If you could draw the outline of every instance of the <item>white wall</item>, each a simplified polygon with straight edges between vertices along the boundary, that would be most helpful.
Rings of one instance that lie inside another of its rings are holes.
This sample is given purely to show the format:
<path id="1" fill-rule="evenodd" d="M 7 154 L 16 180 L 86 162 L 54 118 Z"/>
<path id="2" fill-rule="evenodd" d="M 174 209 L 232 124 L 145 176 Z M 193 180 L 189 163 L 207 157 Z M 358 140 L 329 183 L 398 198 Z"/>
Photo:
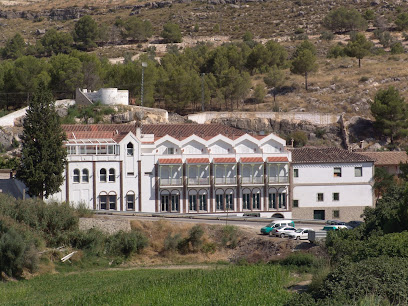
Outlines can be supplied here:
<path id="1" fill-rule="evenodd" d="M 306 121 L 318 125 L 324 125 L 333 124 L 337 123 L 340 118 L 340 115 L 334 114 L 309 113 L 303 112 L 205 112 L 201 113 L 188 115 L 188 119 L 195 122 L 200 123 L 198 124 L 209 123 L 212 119 L 221 118 L 231 118 L 254 119 L 261 118 L 265 119 L 282 120 L 288 120 L 292 122 L 297 122 Z"/>

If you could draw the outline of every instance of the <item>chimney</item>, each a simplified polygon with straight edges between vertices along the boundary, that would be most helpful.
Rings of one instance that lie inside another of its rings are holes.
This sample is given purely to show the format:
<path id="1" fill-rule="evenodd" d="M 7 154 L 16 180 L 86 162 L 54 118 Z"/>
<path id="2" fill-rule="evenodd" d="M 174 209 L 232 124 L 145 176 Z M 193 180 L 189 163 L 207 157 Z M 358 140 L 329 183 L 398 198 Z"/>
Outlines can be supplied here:
<path id="1" fill-rule="evenodd" d="M 291 142 L 291 146 L 293 149 L 294 145 L 294 139 L 292 137 Z"/>
<path id="2" fill-rule="evenodd" d="M 136 138 L 140 140 L 141 138 L 141 128 L 140 127 L 136 127 Z"/>
<path id="3" fill-rule="evenodd" d="M 364 147 L 364 142 L 362 139 L 360 142 L 360 148 L 363 149 Z"/>

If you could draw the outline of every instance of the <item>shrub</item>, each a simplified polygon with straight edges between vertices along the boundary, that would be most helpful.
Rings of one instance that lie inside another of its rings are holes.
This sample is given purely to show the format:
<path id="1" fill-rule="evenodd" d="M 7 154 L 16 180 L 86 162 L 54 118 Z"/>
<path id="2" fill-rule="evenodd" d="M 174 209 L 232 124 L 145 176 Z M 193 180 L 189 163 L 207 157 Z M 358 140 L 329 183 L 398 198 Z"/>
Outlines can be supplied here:
<path id="1" fill-rule="evenodd" d="M 302 147 L 307 144 L 308 139 L 306 133 L 302 131 L 293 131 L 288 137 L 287 141 L 290 143 L 293 138 L 294 143 L 294 147 Z"/>
<path id="2" fill-rule="evenodd" d="M 369 79 L 370 78 L 366 76 L 362 76 L 359 80 L 359 82 L 367 82 Z"/>
<path id="3" fill-rule="evenodd" d="M 148 244 L 148 240 L 146 236 L 141 232 L 137 230 L 133 230 L 129 232 L 120 231 L 109 237 L 108 242 L 108 248 L 109 252 L 113 255 L 123 255 L 126 257 L 128 257 L 135 253 L 140 253 Z"/>
<path id="4" fill-rule="evenodd" d="M 331 58 L 344 57 L 346 56 L 344 49 L 341 44 L 337 44 L 335 45 L 330 47 L 327 54 L 327 58 Z"/>
<path id="5" fill-rule="evenodd" d="M 227 225 L 222 228 L 221 241 L 221 245 L 224 247 L 233 249 L 237 247 L 238 243 L 238 228 L 235 226 L 229 225 Z"/>
<path id="6" fill-rule="evenodd" d="M 309 271 L 309 270 L 318 268 L 323 266 L 323 262 L 322 261 L 311 254 L 301 252 L 297 252 L 291 254 L 281 261 L 280 264 L 286 266 L 293 266 L 299 268 L 303 271 Z"/>
<path id="7" fill-rule="evenodd" d="M 94 212 L 90 209 L 88 208 L 84 202 L 81 202 L 75 209 L 76 213 L 78 217 L 84 217 L 88 218 L 93 216 Z"/>
<path id="8" fill-rule="evenodd" d="M 106 242 L 108 238 L 106 234 L 98 229 L 93 228 L 86 231 L 79 231 L 74 233 L 72 240 L 72 246 L 83 250 L 95 255 L 100 256 L 105 253 L 105 248 Z"/>
<path id="9" fill-rule="evenodd" d="M 195 225 L 190 229 L 188 237 L 185 238 L 181 240 L 180 241 L 177 246 L 178 251 L 183 254 L 186 254 L 190 252 L 197 252 L 200 250 L 203 243 L 202 237 L 204 233 L 203 227 L 199 225 Z"/>
<path id="10" fill-rule="evenodd" d="M 35 271 L 38 265 L 38 252 L 33 241 L 29 239 L 12 227 L 8 227 L 2 222 L 2 228 L 0 231 L 0 278 L 2 272 L 11 277 L 21 277 L 21 276 L 25 267 L 32 272 Z"/>
<path id="11" fill-rule="evenodd" d="M 357 263 L 343 263 L 336 268 L 333 272 L 329 273 L 322 286 L 319 291 L 314 296 L 320 299 L 328 297 L 340 300 L 354 301 L 365 297 L 369 293 L 374 296 L 380 297 L 388 300 L 393 304 L 398 304 L 402 305 L 408 303 L 408 279 L 406 276 L 408 272 L 408 258 L 385 257 L 373 258 L 367 259 Z"/>
<path id="12" fill-rule="evenodd" d="M 334 35 L 333 33 L 328 31 L 323 31 L 325 32 L 322 32 L 319 38 L 323 40 L 330 41 L 334 39 Z"/>
<path id="13" fill-rule="evenodd" d="M 341 6 L 340 8 L 330 11 L 327 16 L 323 20 L 323 25 L 328 29 L 336 32 L 340 32 L 358 30 L 365 30 L 367 26 L 367 22 L 366 21 L 357 10 L 353 9 L 347 9 Z"/>
<path id="14" fill-rule="evenodd" d="M 404 48 L 401 42 L 394 42 L 396 43 L 392 44 L 390 52 L 392 53 L 390 54 L 400 54 L 405 52 Z"/>
<path id="15" fill-rule="evenodd" d="M 174 236 L 170 233 L 169 232 L 164 241 L 164 251 L 176 251 L 178 246 L 180 243 L 182 239 L 180 234 L 175 234 Z"/>

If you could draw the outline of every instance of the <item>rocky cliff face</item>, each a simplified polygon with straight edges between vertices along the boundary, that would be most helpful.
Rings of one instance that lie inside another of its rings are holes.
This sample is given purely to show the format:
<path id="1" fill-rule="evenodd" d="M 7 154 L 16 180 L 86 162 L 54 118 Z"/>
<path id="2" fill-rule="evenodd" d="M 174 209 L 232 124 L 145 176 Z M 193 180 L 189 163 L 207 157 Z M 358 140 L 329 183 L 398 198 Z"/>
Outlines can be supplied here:
<path id="1" fill-rule="evenodd" d="M 301 131 L 305 133 L 308 139 L 308 144 L 313 145 L 317 145 L 321 144 L 333 146 L 340 146 L 343 141 L 341 135 L 340 127 L 338 124 L 320 125 L 315 125 L 305 121 L 295 122 L 285 119 L 279 120 L 268 118 L 233 118 L 216 118 L 211 120 L 211 123 L 218 123 L 234 127 L 248 132 L 265 133 L 273 133 L 278 135 L 283 138 L 290 138 L 289 135 L 297 131 Z"/>

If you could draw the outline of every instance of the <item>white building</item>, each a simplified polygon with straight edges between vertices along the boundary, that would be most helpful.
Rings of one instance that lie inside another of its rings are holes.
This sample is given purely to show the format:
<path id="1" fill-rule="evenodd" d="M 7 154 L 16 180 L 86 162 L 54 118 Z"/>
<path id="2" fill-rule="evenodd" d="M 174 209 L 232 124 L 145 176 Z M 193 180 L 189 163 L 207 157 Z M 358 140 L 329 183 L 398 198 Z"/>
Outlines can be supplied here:
<path id="1" fill-rule="evenodd" d="M 273 134 L 261 136 L 254 136 L 224 125 L 203 124 L 143 125 L 142 130 L 132 125 L 63 125 L 67 135 L 68 162 L 62 191 L 53 197 L 59 200 L 76 203 L 83 202 L 91 209 L 102 210 L 148 212 L 206 213 L 238 213 L 255 212 L 265 216 L 291 217 L 289 195 L 289 164 L 292 154 L 287 150 L 285 141 Z"/>
<path id="2" fill-rule="evenodd" d="M 237 129 L 222 125 L 206 124 L 147 124 L 141 129 L 133 125 L 63 125 L 67 135 L 68 162 L 62 191 L 54 196 L 57 200 L 75 203 L 85 203 L 90 209 L 119 211 L 217 214 L 230 213 L 241 215 L 245 213 L 256 213 L 260 216 L 311 219 L 324 219 L 339 218 L 343 220 L 359 219 L 364 207 L 373 205 L 372 179 L 373 175 L 373 162 L 367 157 L 340 149 L 297 149 L 287 150 L 285 141 L 275 135 L 251 135 Z"/>
<path id="3" fill-rule="evenodd" d="M 374 205 L 373 182 L 374 168 L 372 159 L 366 156 L 337 148 L 302 148 L 292 150 L 292 161 L 291 165 L 293 174 L 292 189 L 293 206 L 292 211 L 293 218 L 306 219 L 340 219 L 345 221 L 359 219 L 365 207 Z"/>
<path id="4" fill-rule="evenodd" d="M 76 88 L 76 96 L 75 98 L 76 104 L 85 105 L 89 105 L 94 103 L 99 102 L 104 105 L 129 105 L 129 94 L 128 90 L 120 90 L 116 88 L 102 88 L 97 91 L 89 91 L 86 89 L 82 89 Z"/>

